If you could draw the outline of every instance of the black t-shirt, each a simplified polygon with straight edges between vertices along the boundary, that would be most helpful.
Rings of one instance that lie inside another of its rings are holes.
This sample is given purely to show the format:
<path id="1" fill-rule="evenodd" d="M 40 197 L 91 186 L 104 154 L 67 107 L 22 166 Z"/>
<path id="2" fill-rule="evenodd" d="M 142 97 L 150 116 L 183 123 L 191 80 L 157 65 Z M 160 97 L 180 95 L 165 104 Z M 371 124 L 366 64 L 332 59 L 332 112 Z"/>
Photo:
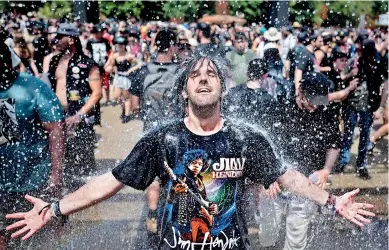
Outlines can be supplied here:
<path id="1" fill-rule="evenodd" d="M 317 62 L 314 54 L 309 51 L 308 49 L 304 48 L 302 48 L 296 55 L 296 67 L 299 69 L 303 71 L 303 73 L 310 72 L 314 71 L 315 70 L 314 66 L 317 65 Z"/>
<path id="2" fill-rule="evenodd" d="M 229 90 L 228 95 L 224 98 L 223 109 L 223 114 L 232 120 L 250 124 L 260 129 L 264 132 L 278 154 L 283 157 L 283 161 L 293 166 L 299 171 L 307 176 L 317 170 L 324 166 L 327 148 L 340 148 L 340 137 L 338 116 L 334 116 L 333 110 L 329 107 L 321 107 L 313 112 L 298 109 L 293 101 L 277 102 L 266 91 L 259 89 L 254 90 L 250 89 L 245 86 L 238 86 Z"/>
<path id="3" fill-rule="evenodd" d="M 163 214 L 161 230 L 162 236 L 160 249 L 180 249 L 184 246 L 178 241 L 180 240 L 199 247 L 204 240 L 207 242 L 204 249 L 210 249 L 209 242 L 218 239 L 224 243 L 230 243 L 229 249 L 246 249 L 247 244 L 245 223 L 239 215 L 241 209 L 239 205 L 243 185 L 246 178 L 256 183 L 265 185 L 266 188 L 285 172 L 268 141 L 261 134 L 245 126 L 236 125 L 226 120 L 220 132 L 207 136 L 201 136 L 194 134 L 187 129 L 182 119 L 149 133 L 140 140 L 126 159 L 112 171 L 116 179 L 126 185 L 143 190 L 149 186 L 157 175 L 161 180 L 162 190 L 162 196 L 168 196 L 163 205 Z M 168 163 L 175 175 L 183 179 L 195 194 L 193 197 L 190 193 L 175 193 L 174 188 L 177 184 L 164 168 L 164 160 Z M 211 204 L 217 204 L 218 213 L 212 218 L 199 214 L 200 205 L 200 198 Z M 193 166 L 198 161 L 201 163 L 196 176 Z M 212 249 L 219 249 L 220 247 L 212 247 Z M 210 231 L 210 238 L 206 237 Z"/>
<path id="4" fill-rule="evenodd" d="M 254 89 L 248 88 L 246 84 L 242 84 L 230 89 L 227 95 L 224 97 L 222 106 L 223 110 L 223 115 L 231 118 L 238 119 L 242 119 L 246 122 L 253 124 L 259 124 L 261 128 L 267 130 L 273 121 L 273 118 L 277 116 L 272 114 L 272 113 L 277 111 L 273 108 L 277 105 L 276 103 L 276 99 L 271 96 L 267 91 L 261 88 Z"/>
<path id="5" fill-rule="evenodd" d="M 107 39 L 103 38 L 102 37 L 101 41 L 92 40 L 88 40 L 86 47 L 87 50 L 91 52 L 91 57 L 98 65 L 100 69 L 100 71 L 105 64 L 108 58 L 108 53 L 111 49 L 111 47 Z"/>

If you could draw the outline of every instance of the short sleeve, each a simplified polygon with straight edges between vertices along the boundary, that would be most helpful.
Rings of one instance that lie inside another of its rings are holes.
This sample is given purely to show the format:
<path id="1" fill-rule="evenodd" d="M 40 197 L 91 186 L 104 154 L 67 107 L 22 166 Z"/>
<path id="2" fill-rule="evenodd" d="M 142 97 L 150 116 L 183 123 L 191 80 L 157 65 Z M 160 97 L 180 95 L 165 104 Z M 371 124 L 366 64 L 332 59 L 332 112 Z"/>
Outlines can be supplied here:
<path id="1" fill-rule="evenodd" d="M 159 134 L 155 133 L 150 134 L 145 136 L 136 144 L 134 148 L 124 161 L 112 170 L 112 173 L 117 180 L 122 183 L 129 186 L 139 190 L 145 190 L 159 174 L 159 170 L 163 163 L 163 159 L 158 140 L 156 137 Z"/>
<path id="2" fill-rule="evenodd" d="M 274 182 L 282 175 L 286 172 L 286 168 L 282 166 L 281 162 L 276 156 L 269 142 L 260 134 L 256 133 L 257 134 L 247 140 L 246 145 L 243 152 L 243 156 L 246 160 L 246 166 L 244 172 L 245 177 L 247 177 L 255 183 L 264 185 L 265 188 L 267 188 Z"/>
<path id="3" fill-rule="evenodd" d="M 37 82 L 35 91 L 36 95 L 36 99 L 35 110 L 37 111 L 40 121 L 49 123 L 52 122 L 59 122 L 64 120 L 64 114 L 63 109 L 59 101 L 59 100 L 55 94 L 45 83 L 38 79 L 33 80 Z"/>
<path id="4" fill-rule="evenodd" d="M 142 95 L 143 89 L 143 83 L 148 73 L 148 71 L 147 67 L 142 67 L 142 68 L 136 71 L 131 77 L 131 85 L 129 89 L 129 92 L 133 95 L 139 97 L 143 96 Z"/>
<path id="5" fill-rule="evenodd" d="M 297 68 L 304 71 L 306 68 L 308 60 L 306 53 L 301 52 L 296 55 L 296 68 Z"/>

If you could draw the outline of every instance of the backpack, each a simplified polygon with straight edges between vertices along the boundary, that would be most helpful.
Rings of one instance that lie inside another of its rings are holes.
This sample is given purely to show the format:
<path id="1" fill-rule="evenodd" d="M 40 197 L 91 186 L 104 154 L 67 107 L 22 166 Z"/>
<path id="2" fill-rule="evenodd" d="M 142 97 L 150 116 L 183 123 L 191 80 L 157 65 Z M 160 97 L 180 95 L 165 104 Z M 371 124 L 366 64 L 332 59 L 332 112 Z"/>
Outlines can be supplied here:
<path id="1" fill-rule="evenodd" d="M 143 85 L 143 93 L 141 105 L 142 118 L 145 123 L 145 128 L 155 127 L 161 124 L 162 120 L 166 120 L 175 115 L 171 106 L 173 102 L 174 94 L 173 90 L 174 88 L 174 79 L 179 65 L 172 64 L 168 65 L 160 65 L 152 63 L 147 66 L 149 72 L 145 78 Z"/>

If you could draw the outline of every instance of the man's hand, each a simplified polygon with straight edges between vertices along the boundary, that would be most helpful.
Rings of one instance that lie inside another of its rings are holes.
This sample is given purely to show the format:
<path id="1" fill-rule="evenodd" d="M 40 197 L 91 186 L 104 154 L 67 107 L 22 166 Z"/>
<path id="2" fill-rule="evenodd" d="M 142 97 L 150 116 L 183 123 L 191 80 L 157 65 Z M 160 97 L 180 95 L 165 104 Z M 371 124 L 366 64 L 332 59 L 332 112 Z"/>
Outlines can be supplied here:
<path id="1" fill-rule="evenodd" d="M 353 79 L 349 84 L 349 89 L 350 91 L 354 91 L 358 86 L 359 82 L 359 79 L 357 78 Z"/>
<path id="2" fill-rule="evenodd" d="M 318 179 L 316 183 L 313 184 L 315 184 L 321 188 L 324 189 L 326 185 L 330 171 L 326 169 L 322 169 L 317 171 L 316 171 L 311 175 L 316 175 Z"/>
<path id="3" fill-rule="evenodd" d="M 42 228 L 49 222 L 53 215 L 50 207 L 42 210 L 48 203 L 38 198 L 33 197 L 28 195 L 24 196 L 28 201 L 34 205 L 33 209 L 27 212 L 21 213 L 7 214 L 6 217 L 8 219 L 20 219 L 20 220 L 11 225 L 6 227 L 7 232 L 8 231 L 16 229 L 20 229 L 14 233 L 10 237 L 15 238 L 19 237 L 23 234 L 26 234 L 22 238 L 23 241 L 29 238 L 37 232 Z M 41 211 L 41 214 L 38 213 Z"/>
<path id="4" fill-rule="evenodd" d="M 80 114 L 76 114 L 72 116 L 67 118 L 66 121 L 66 126 L 68 131 L 74 131 L 79 123 L 81 122 L 82 118 Z"/>
<path id="5" fill-rule="evenodd" d="M 187 184 L 183 183 L 184 184 L 179 183 L 175 185 L 174 188 L 174 192 L 177 193 L 183 193 L 188 191 L 188 187 Z M 184 179 L 181 181 L 185 182 L 186 180 L 185 176 Z"/>
<path id="6" fill-rule="evenodd" d="M 361 190 L 357 189 L 335 198 L 335 206 L 337 213 L 351 222 L 361 227 L 367 224 L 371 223 L 371 220 L 365 218 L 364 216 L 375 216 L 375 214 L 364 209 L 370 209 L 374 208 L 374 205 L 365 203 L 358 203 L 354 202 L 354 198 Z"/>
<path id="7" fill-rule="evenodd" d="M 218 208 L 217 204 L 213 203 L 209 206 L 209 213 L 212 215 L 216 215 L 218 212 Z"/>
<path id="8" fill-rule="evenodd" d="M 373 119 L 376 120 L 381 118 L 383 114 L 384 110 L 382 107 L 379 107 L 373 114 Z"/>
<path id="9" fill-rule="evenodd" d="M 268 189 L 264 189 L 263 187 L 263 194 L 268 197 L 274 199 L 277 197 L 278 193 L 282 192 L 281 191 L 281 190 L 278 183 L 276 182 L 275 182 L 271 184 Z"/>
<path id="10" fill-rule="evenodd" d="M 295 97 L 297 105 L 299 109 L 303 109 L 303 99 L 301 95 L 300 94 Z"/>

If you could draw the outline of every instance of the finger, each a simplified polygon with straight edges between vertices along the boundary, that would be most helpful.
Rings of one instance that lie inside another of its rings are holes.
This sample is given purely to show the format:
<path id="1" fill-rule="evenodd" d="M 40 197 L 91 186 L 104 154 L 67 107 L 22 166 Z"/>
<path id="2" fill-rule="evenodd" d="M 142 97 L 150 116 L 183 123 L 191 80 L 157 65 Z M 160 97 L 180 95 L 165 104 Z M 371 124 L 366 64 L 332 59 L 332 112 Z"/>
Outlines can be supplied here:
<path id="1" fill-rule="evenodd" d="M 277 192 L 281 192 L 280 186 L 279 186 L 277 182 L 276 181 L 275 186 Z"/>
<path id="2" fill-rule="evenodd" d="M 17 228 L 21 227 L 25 225 L 26 225 L 26 224 L 25 220 L 21 220 L 17 222 L 16 222 L 11 225 L 7 226 L 6 229 L 7 230 L 9 231 L 14 229 Z"/>
<path id="3" fill-rule="evenodd" d="M 364 224 L 370 224 L 371 222 L 371 220 L 367 219 L 362 216 L 358 214 L 355 216 L 356 219 Z"/>
<path id="4" fill-rule="evenodd" d="M 375 214 L 369 211 L 363 210 L 362 209 L 358 209 L 358 214 L 366 216 L 369 216 L 374 217 L 375 215 Z"/>
<path id="5" fill-rule="evenodd" d="M 361 227 L 363 227 L 363 224 L 354 218 L 350 218 L 349 220 L 353 223 Z"/>
<path id="6" fill-rule="evenodd" d="M 40 201 L 40 199 L 29 195 L 25 195 L 25 199 L 27 199 L 30 203 L 35 204 Z"/>
<path id="7" fill-rule="evenodd" d="M 348 193 L 351 197 L 354 197 L 359 193 L 360 189 L 358 188 Z"/>
<path id="8" fill-rule="evenodd" d="M 358 203 L 357 206 L 358 204 L 358 208 L 367 209 L 373 209 L 374 207 L 374 205 L 366 203 Z"/>
<path id="9" fill-rule="evenodd" d="M 20 239 L 23 240 L 23 241 L 29 238 L 34 234 L 35 234 L 36 231 L 34 230 L 30 230 L 25 236 Z"/>
<path id="10" fill-rule="evenodd" d="M 7 214 L 6 217 L 8 219 L 22 219 L 20 218 L 24 219 L 24 218 L 26 214 L 27 213 L 21 212 L 23 213 L 19 213 Z"/>
<path id="11" fill-rule="evenodd" d="M 16 238 L 21 235 L 25 233 L 30 230 L 30 228 L 26 226 L 25 227 L 16 232 L 11 235 L 12 238 Z"/>

